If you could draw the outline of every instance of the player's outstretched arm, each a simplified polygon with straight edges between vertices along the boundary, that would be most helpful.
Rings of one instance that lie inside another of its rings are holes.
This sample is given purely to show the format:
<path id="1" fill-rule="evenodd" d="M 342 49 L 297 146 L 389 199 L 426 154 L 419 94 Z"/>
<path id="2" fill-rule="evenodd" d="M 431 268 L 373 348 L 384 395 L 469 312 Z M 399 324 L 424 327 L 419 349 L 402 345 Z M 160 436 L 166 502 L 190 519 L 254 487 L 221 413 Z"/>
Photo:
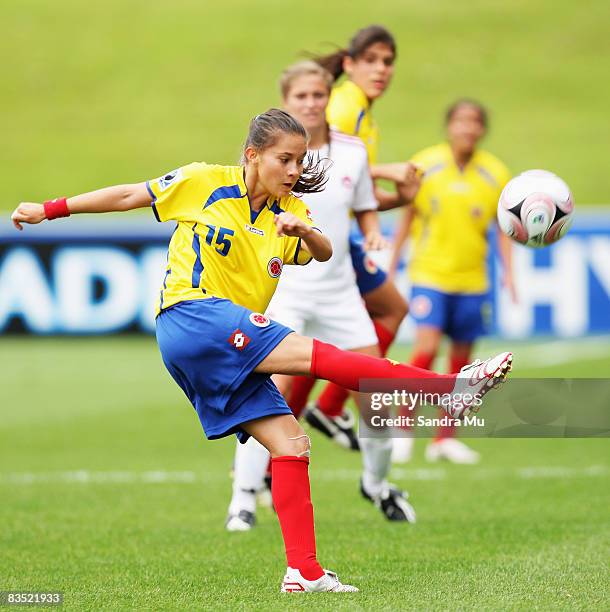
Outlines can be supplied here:
<path id="1" fill-rule="evenodd" d="M 95 213 L 119 211 L 126 211 L 151 205 L 152 199 L 145 183 L 138 183 L 109 187 L 80 195 L 43 204 L 24 202 L 19 205 L 11 215 L 12 222 L 18 230 L 23 230 L 22 224 L 37 224 L 45 220 L 78 213 Z"/>
<path id="2" fill-rule="evenodd" d="M 319 231 L 304 222 L 295 215 L 289 212 L 283 212 L 275 216 L 275 222 L 278 236 L 289 236 L 301 238 L 305 248 L 312 256 L 315 260 L 323 262 L 329 260 L 332 255 L 332 246 L 330 240 Z"/>

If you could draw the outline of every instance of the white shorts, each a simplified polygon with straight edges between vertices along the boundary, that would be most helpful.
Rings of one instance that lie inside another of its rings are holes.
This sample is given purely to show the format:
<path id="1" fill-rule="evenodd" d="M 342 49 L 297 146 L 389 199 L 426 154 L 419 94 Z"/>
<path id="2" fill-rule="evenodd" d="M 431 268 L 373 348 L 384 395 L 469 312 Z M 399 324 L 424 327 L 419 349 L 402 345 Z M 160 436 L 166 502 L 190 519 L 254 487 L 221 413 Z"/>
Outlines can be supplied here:
<path id="1" fill-rule="evenodd" d="M 372 322 L 355 284 L 334 293 L 322 293 L 294 291 L 287 287 L 282 288 L 281 283 L 279 288 L 273 297 L 266 312 L 270 318 L 291 328 L 298 334 L 309 336 L 334 345 L 344 350 L 348 350 L 377 345 L 378 339 Z"/>

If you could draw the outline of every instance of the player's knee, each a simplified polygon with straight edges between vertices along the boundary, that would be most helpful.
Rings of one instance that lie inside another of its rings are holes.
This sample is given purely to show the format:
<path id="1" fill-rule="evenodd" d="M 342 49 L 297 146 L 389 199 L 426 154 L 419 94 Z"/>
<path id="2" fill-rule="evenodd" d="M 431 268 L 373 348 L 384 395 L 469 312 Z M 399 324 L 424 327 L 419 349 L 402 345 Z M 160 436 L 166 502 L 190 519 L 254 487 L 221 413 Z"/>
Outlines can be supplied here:
<path id="1" fill-rule="evenodd" d="M 303 457 L 310 457 L 311 445 L 310 439 L 307 435 L 303 433 L 304 434 L 293 437 L 288 438 L 288 443 L 291 453 L 286 453 L 292 456 Z"/>

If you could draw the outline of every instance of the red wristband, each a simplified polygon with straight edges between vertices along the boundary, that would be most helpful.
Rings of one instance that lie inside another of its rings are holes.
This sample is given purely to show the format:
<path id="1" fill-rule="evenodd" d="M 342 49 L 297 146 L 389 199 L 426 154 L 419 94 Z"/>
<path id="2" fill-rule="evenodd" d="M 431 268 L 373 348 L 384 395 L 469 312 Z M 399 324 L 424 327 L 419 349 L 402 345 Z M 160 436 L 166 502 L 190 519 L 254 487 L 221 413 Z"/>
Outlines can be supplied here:
<path id="1" fill-rule="evenodd" d="M 60 198 L 57 198 L 53 200 L 45 201 L 43 205 L 46 218 L 49 220 L 70 216 L 70 212 L 67 205 L 67 199 L 64 197 Z"/>

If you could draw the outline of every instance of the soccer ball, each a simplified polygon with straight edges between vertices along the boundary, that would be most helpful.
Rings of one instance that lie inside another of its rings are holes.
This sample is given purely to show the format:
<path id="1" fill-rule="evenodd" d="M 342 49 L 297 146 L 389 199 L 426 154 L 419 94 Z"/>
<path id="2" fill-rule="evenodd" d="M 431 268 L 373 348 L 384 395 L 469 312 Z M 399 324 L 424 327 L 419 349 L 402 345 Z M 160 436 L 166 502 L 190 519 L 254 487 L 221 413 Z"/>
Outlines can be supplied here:
<path id="1" fill-rule="evenodd" d="M 542 247 L 555 242 L 565 235 L 571 224 L 574 206 L 572 195 L 566 183 L 556 175 L 546 170 L 529 170 L 511 179 L 501 193 L 498 205 L 498 221 L 501 230 L 512 239 L 522 244 L 533 247 Z"/>

